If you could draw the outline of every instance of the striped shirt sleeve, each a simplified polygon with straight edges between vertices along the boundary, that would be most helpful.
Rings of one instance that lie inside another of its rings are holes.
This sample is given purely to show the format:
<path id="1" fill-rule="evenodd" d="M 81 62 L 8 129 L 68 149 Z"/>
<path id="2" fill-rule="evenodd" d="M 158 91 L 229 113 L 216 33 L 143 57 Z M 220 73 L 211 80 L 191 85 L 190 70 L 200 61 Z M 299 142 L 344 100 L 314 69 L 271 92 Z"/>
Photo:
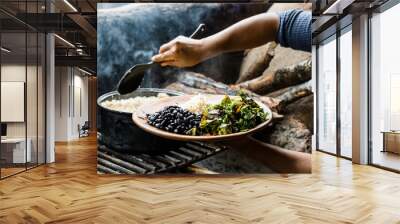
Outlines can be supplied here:
<path id="1" fill-rule="evenodd" d="M 289 47 L 298 50 L 306 51 L 311 52 L 311 12 L 307 12 L 299 9 L 292 10 L 286 11 L 279 13 L 279 18 L 280 22 L 277 37 L 277 41 L 284 47 Z"/>

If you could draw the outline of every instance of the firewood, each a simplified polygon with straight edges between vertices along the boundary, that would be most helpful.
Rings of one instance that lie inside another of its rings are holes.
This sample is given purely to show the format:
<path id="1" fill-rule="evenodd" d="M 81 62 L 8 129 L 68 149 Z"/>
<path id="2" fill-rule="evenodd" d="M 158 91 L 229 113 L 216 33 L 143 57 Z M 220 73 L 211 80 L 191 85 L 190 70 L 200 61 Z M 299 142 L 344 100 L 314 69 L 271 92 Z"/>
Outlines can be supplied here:
<path id="1" fill-rule="evenodd" d="M 272 128 L 267 129 L 263 132 L 256 133 L 255 136 L 258 140 L 274 145 L 290 150 L 311 153 L 311 147 L 312 133 L 310 129 L 308 129 L 306 125 L 299 120 L 294 118 L 293 116 L 288 116 L 282 121 L 274 124 Z"/>
<path id="2" fill-rule="evenodd" d="M 216 94 L 218 93 L 214 90 L 216 89 L 209 88 L 205 89 L 201 89 L 188 86 L 182 83 L 176 82 L 175 82 L 166 86 L 166 87 L 164 88 L 173 90 L 187 94 L 193 95 L 200 94 Z"/>
<path id="3" fill-rule="evenodd" d="M 281 112 L 285 109 L 287 105 L 303 97 L 305 97 L 312 94 L 312 85 L 311 81 L 307 81 L 307 82 L 297 85 L 278 90 L 267 95 L 270 98 L 275 99 L 278 104 L 276 106 L 277 111 Z"/>
<path id="4" fill-rule="evenodd" d="M 221 94 L 234 95 L 236 94 L 236 90 L 234 90 L 224 83 L 218 82 L 202 74 L 188 71 L 183 71 L 177 75 L 177 81 L 187 86 L 194 88 L 206 90 L 210 89 L 210 88 L 214 90 L 216 94 Z"/>
<path id="5" fill-rule="evenodd" d="M 261 75 L 265 69 L 267 69 L 274 55 L 274 50 L 277 45 L 275 42 L 271 42 L 256 48 L 251 49 L 245 52 L 245 56 L 242 63 L 240 68 L 239 77 L 236 83 L 240 83 L 249 80 L 253 79 Z"/>
<path id="6" fill-rule="evenodd" d="M 274 72 L 282 68 L 288 67 L 292 65 L 299 64 L 299 63 L 308 59 L 311 58 L 311 53 L 302 51 L 296 50 L 278 45 L 274 50 L 274 56 L 271 61 L 267 69 L 264 71 L 262 75 L 263 75 Z"/>
<path id="7" fill-rule="evenodd" d="M 269 128 L 265 129 L 261 132 L 257 133 L 255 137 L 260 140 L 286 149 L 311 153 L 311 141 L 313 129 L 313 97 L 311 94 L 310 96 L 302 98 L 289 105 L 287 108 L 285 116 L 280 120 L 275 120 L 273 126 Z"/>
<path id="8" fill-rule="evenodd" d="M 182 71 L 176 75 L 176 81 L 163 87 L 165 88 L 185 93 L 194 95 L 199 93 L 236 95 L 236 93 L 241 89 L 236 86 L 230 86 L 223 83 L 217 82 L 213 79 L 209 78 L 202 74 L 189 71 Z M 276 99 L 266 96 L 261 96 L 245 89 L 242 89 L 251 96 L 259 100 L 269 106 L 271 110 L 276 111 L 276 107 L 279 105 L 280 101 Z"/>
<path id="9" fill-rule="evenodd" d="M 304 123 L 311 132 L 313 131 L 313 123 L 314 103 L 314 97 L 312 94 L 305 97 L 303 97 L 290 104 L 285 107 L 285 114 L 291 114 L 294 116 L 303 123 Z"/>
<path id="10" fill-rule="evenodd" d="M 286 10 L 295 9 L 301 9 L 311 11 L 310 6 L 312 6 L 312 4 L 310 3 L 287 3 L 283 4 L 279 3 L 274 3 L 268 10 L 269 14 L 271 12 L 281 12 Z"/>
<path id="11" fill-rule="evenodd" d="M 252 80 L 239 84 L 239 87 L 244 88 L 256 93 L 261 94 L 267 94 L 279 89 L 298 84 L 307 81 L 311 79 L 311 58 L 306 60 L 301 62 L 301 63 L 284 68 L 278 69 L 276 72 L 265 74 L 262 76 Z"/>

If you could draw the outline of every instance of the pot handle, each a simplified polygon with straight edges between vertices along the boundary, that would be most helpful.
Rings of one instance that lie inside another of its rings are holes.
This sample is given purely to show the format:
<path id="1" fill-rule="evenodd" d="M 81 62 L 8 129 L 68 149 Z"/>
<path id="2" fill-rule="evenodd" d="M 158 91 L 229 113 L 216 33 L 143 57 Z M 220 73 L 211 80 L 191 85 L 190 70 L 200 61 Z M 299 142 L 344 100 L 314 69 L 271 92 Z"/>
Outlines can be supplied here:
<path id="1" fill-rule="evenodd" d="M 205 31 L 205 24 L 203 23 L 201 23 L 197 28 L 189 37 L 194 39 L 196 38 Z"/>

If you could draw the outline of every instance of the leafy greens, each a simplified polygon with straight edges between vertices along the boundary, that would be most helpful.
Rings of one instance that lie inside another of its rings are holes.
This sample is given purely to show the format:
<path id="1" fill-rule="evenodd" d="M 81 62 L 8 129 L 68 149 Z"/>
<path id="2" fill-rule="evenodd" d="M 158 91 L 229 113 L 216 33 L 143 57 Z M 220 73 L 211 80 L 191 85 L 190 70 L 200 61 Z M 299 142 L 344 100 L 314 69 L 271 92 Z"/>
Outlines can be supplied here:
<path id="1" fill-rule="evenodd" d="M 203 111 L 199 127 L 192 129 L 190 134 L 195 135 L 203 135 L 207 134 L 214 135 L 222 135 L 246 131 L 255 127 L 266 120 L 268 115 L 250 96 L 241 90 L 238 97 L 230 97 L 226 95 L 219 104 L 209 105 Z"/>

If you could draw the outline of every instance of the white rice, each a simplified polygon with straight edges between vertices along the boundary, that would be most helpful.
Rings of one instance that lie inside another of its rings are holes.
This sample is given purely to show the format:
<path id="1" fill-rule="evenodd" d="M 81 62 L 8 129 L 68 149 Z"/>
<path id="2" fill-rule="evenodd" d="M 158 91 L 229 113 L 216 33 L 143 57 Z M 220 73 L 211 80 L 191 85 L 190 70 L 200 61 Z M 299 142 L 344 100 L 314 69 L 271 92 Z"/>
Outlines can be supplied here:
<path id="1" fill-rule="evenodd" d="M 113 110 L 124 112 L 131 113 L 135 112 L 140 106 L 146 103 L 156 102 L 158 100 L 163 98 L 170 97 L 166 94 L 164 93 L 160 93 L 156 96 L 142 97 L 137 97 L 125 99 L 111 100 L 102 102 L 101 105 L 106 108 Z"/>
<path id="2" fill-rule="evenodd" d="M 202 113 L 203 111 L 207 106 L 206 99 L 204 95 L 199 94 L 193 97 L 188 101 L 182 105 L 182 108 L 189 110 L 190 112 L 197 113 Z"/>

